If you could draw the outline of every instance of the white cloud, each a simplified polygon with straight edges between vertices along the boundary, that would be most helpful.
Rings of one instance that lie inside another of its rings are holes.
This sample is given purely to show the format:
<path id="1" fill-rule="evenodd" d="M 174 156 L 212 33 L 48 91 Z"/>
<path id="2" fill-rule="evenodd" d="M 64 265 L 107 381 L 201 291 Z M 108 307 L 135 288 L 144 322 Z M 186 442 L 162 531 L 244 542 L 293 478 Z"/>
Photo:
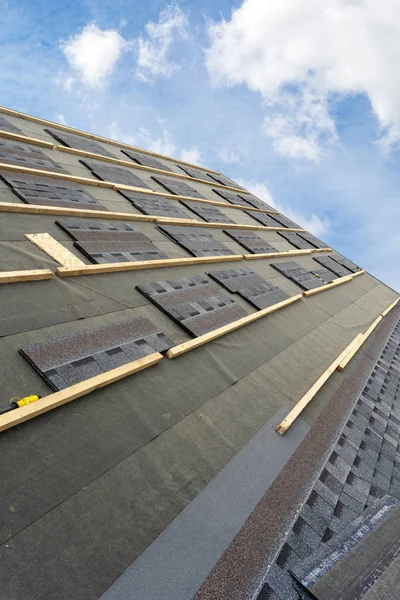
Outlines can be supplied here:
<path id="1" fill-rule="evenodd" d="M 200 164 L 201 162 L 201 155 L 200 150 L 196 147 L 192 147 L 186 150 L 182 150 L 180 154 L 180 159 L 183 161 L 192 163 L 196 164 Z"/>
<path id="2" fill-rule="evenodd" d="M 400 60 L 400 5 L 398 0 L 295 0 L 245 0 L 239 9 L 234 10 L 229 21 L 222 20 L 209 26 L 210 45 L 206 52 L 206 65 L 214 82 L 230 86 L 244 84 L 252 91 L 260 93 L 267 113 L 263 128 L 265 134 L 270 137 L 277 152 L 292 157 L 318 161 L 325 143 L 334 141 L 336 134 L 332 104 L 346 96 L 364 94 L 368 97 L 380 128 L 381 139 L 387 148 L 400 141 L 400 71 L 394 67 Z"/>
<path id="3" fill-rule="evenodd" d="M 63 125 L 67 125 L 67 122 L 65 116 L 63 114 L 59 113 L 56 117 L 56 122 L 57 122 Z"/>
<path id="4" fill-rule="evenodd" d="M 96 88 L 101 87 L 112 73 L 116 64 L 123 52 L 130 47 L 129 43 L 115 30 L 102 30 L 94 23 L 89 23 L 78 33 L 70 37 L 67 41 L 61 42 L 61 48 L 71 68 L 76 72 L 78 77 L 82 83 L 89 87 Z M 65 79 L 64 89 L 70 90 L 75 79 L 71 77 Z"/>
<path id="5" fill-rule="evenodd" d="M 175 152 L 175 144 L 171 135 L 167 129 L 164 121 L 160 119 L 159 122 L 161 133 L 155 135 L 146 128 L 140 128 L 137 137 L 138 145 L 150 151 L 169 156 L 173 156 Z"/>
<path id="6" fill-rule="evenodd" d="M 140 36 L 138 40 L 137 77 L 144 81 L 150 81 L 155 76 L 159 76 L 170 77 L 173 72 L 179 68 L 177 64 L 170 60 L 168 56 L 169 51 L 174 39 L 186 39 L 188 36 L 187 28 L 188 24 L 186 16 L 180 8 L 176 5 L 170 5 L 160 12 L 159 22 L 148 22 L 145 27 L 146 31 L 146 37 Z"/>
<path id="7" fill-rule="evenodd" d="M 304 214 L 288 205 L 281 204 L 274 200 L 265 184 L 260 182 L 238 180 L 239 184 L 269 205 L 273 206 L 277 210 L 298 224 L 311 233 L 318 237 L 326 236 L 330 228 L 330 224 L 329 220 L 325 218 L 321 218 L 314 213 Z"/>
<path id="8" fill-rule="evenodd" d="M 239 163 L 240 161 L 240 157 L 238 153 L 231 149 L 224 147 L 218 152 L 218 156 L 224 163 L 228 164 Z"/>

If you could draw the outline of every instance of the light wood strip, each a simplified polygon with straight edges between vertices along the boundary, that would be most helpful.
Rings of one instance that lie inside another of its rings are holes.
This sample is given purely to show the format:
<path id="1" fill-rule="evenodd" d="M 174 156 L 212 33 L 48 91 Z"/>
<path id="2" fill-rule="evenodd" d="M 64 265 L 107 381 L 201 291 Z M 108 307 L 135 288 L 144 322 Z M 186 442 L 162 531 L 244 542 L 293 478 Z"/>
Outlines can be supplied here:
<path id="1" fill-rule="evenodd" d="M 71 208 L 63 207 L 16 203 L 0 202 L 0 212 L 20 213 L 31 214 L 61 216 L 70 216 L 95 219 L 118 220 L 145 222 L 151 222 L 159 224 L 165 224 L 207 228 L 215 228 L 224 229 L 231 228 L 233 226 L 222 223 L 209 223 L 192 219 L 180 219 L 130 213 L 99 210 Z M 243 229 L 267 231 L 279 231 L 283 228 L 266 227 L 243 224 L 244 225 L 235 224 L 236 228 Z M 291 230 L 294 231 L 303 231 L 301 230 Z M 291 231 L 286 228 L 285 231 Z"/>
<path id="2" fill-rule="evenodd" d="M 6 430 L 31 419 L 60 406 L 120 380 L 128 376 L 141 371 L 160 362 L 163 357 L 160 353 L 154 353 L 127 364 L 74 385 L 58 392 L 53 393 L 40 399 L 35 402 L 6 413 L 0 416 L 0 432 Z"/>
<path id="3" fill-rule="evenodd" d="M 87 132 L 41 118 L 33 116 L 4 107 L 0 107 L 0 113 L 6 114 L 40 124 L 64 131 L 76 134 L 86 138 L 95 140 L 115 146 L 140 152 L 147 155 L 170 160 L 176 163 L 185 165 L 199 169 L 208 172 L 216 174 L 220 174 L 220 172 L 192 163 L 176 159 L 147 150 L 142 149 L 123 142 L 119 142 L 115 140 Z"/>
<path id="4" fill-rule="evenodd" d="M 361 338 L 358 341 L 356 345 L 351 350 L 342 360 L 337 367 L 337 371 L 342 371 L 350 361 L 353 357 L 359 350 L 364 343 L 383 319 L 382 315 L 379 315 L 378 317 L 371 325 L 364 334 L 360 334 Z"/>
<path id="5" fill-rule="evenodd" d="M 246 260 L 255 260 L 267 258 L 284 258 L 293 256 L 304 255 L 309 255 L 314 251 L 311 249 L 302 249 L 300 250 L 291 250 L 280 252 L 276 252 L 257 254 L 244 254 L 243 257 Z"/>
<path id="6" fill-rule="evenodd" d="M 353 280 L 357 276 L 366 272 L 363 270 L 351 275 L 345 276 L 337 279 L 323 286 L 309 290 L 303 292 L 303 295 L 307 297 L 315 295 L 321 292 L 323 292 L 343 284 Z"/>
<path id="7" fill-rule="evenodd" d="M 195 264 L 205 264 L 238 261 L 243 259 L 284 258 L 291 256 L 302 255 L 312 253 L 312 250 L 295 250 L 280 253 L 233 255 L 201 257 L 178 258 L 147 261 L 140 261 L 102 264 L 98 265 L 84 265 L 78 268 L 72 267 L 58 267 L 55 272 L 58 277 L 66 277 L 108 273 L 140 270 L 158 268 L 165 268 L 173 266 L 185 266 Z"/>
<path id="8" fill-rule="evenodd" d="M 377 318 L 366 331 L 362 336 L 358 343 L 352 350 L 343 360 L 338 367 L 338 371 L 342 371 L 347 365 L 353 357 L 358 351 L 364 343 L 387 314 L 396 306 L 400 299 L 398 298 L 388 306 Z"/>
<path id="9" fill-rule="evenodd" d="M 324 372 L 307 392 L 297 403 L 294 407 L 275 429 L 280 435 L 284 434 L 314 397 L 324 384 L 336 370 L 338 366 L 344 358 L 358 342 L 362 335 L 363 334 L 358 334 L 346 348 Z"/>
<path id="10" fill-rule="evenodd" d="M 50 279 L 53 275 L 52 271 L 47 269 L 43 269 L 41 270 L 26 270 L 16 271 L 0 272 L 0 284 L 13 283 L 23 282 L 28 281 L 45 280 Z"/>
<path id="11" fill-rule="evenodd" d="M 262 318 L 286 307 L 302 299 L 302 294 L 297 295 L 292 297 L 262 310 L 258 311 L 240 319 L 201 336 L 178 345 L 170 349 L 166 354 L 167 358 L 172 359 L 201 346 L 209 342 Z"/>
<path id="12" fill-rule="evenodd" d="M 0 163 L 0 170 L 7 170 L 11 172 L 24 173 L 40 177 L 45 177 L 86 185 L 111 189 L 133 191 L 155 196 L 160 196 L 177 201 L 184 200 L 194 201 L 200 203 L 213 205 L 224 208 L 231 208 L 245 212 L 243 205 L 236 205 L 218 201 L 197 198 L 193 197 L 179 196 L 165 192 L 157 192 L 144 188 L 95 179 L 48 171 L 30 168 L 19 165 L 11 165 L 4 163 Z M 271 214 L 280 214 L 274 211 L 259 209 L 252 209 L 256 212 L 261 212 Z"/>
<path id="13" fill-rule="evenodd" d="M 55 146 L 50 142 L 49 142 L 35 138 L 29 137 L 24 135 L 2 130 L 0 130 L 0 137 L 8 139 L 19 142 L 27 143 L 38 146 L 47 148 L 51 149 Z"/>
<path id="14" fill-rule="evenodd" d="M 74 155 L 81 156 L 126 167 L 145 171 L 158 174 L 169 177 L 181 179 L 204 184 L 210 186 L 224 189 L 238 193 L 247 194 L 249 193 L 243 189 L 229 186 L 219 183 L 197 178 L 184 174 L 176 173 L 172 171 L 165 170 L 136 163 L 132 160 L 129 161 L 86 151 L 57 144 L 56 149 L 62 152 L 69 153 Z"/>
<path id="15" fill-rule="evenodd" d="M 86 264 L 60 243 L 47 233 L 36 233 L 34 234 L 25 234 L 25 237 L 37 246 L 52 258 L 56 260 L 60 264 L 65 267 L 70 266 L 74 266 L 75 267 L 84 265 Z"/>
<path id="16" fill-rule="evenodd" d="M 42 215 L 63 216 L 78 217 L 96 219 L 141 221 L 146 222 L 157 222 L 158 218 L 157 216 L 142 215 L 130 213 L 106 211 L 102 210 L 79 209 L 63 207 L 39 205 L 16 203 L 0 202 L 0 212 L 18 213 Z"/>
<path id="17" fill-rule="evenodd" d="M 400 297 L 399 297 L 384 310 L 381 314 L 382 317 L 384 317 L 396 306 L 400 299 Z"/>
<path id="18" fill-rule="evenodd" d="M 140 261 L 116 263 L 112 263 L 95 265 L 85 265 L 77 268 L 73 266 L 69 267 L 58 267 L 55 272 L 58 277 L 66 277 L 128 271 L 133 271 L 146 269 L 163 268 L 199 264 L 206 264 L 237 261 L 242 260 L 243 255 L 227 255 L 224 256 L 195 257 L 144 261 Z"/>

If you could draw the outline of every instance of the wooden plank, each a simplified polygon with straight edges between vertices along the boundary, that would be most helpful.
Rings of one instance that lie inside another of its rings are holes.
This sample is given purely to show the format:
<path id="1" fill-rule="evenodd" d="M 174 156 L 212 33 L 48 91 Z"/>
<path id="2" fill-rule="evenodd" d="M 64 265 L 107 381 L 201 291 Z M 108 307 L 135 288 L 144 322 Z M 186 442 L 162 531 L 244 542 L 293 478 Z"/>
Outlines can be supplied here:
<path id="1" fill-rule="evenodd" d="M 359 339 L 357 343 L 351 350 L 342 360 L 337 367 L 337 371 L 342 371 L 350 361 L 353 357 L 359 350 L 364 343 L 383 319 L 382 315 L 379 315 L 377 318 L 366 331 L 364 334 L 360 334 L 361 338 Z"/>
<path id="2" fill-rule="evenodd" d="M 194 257 L 170 259 L 113 263 L 94 265 L 84 265 L 81 267 L 68 266 L 62 267 L 58 267 L 55 272 L 58 277 L 66 277 L 97 274 L 118 272 L 142 270 L 144 269 L 165 268 L 175 266 L 181 266 L 197 264 L 206 264 L 237 261 L 242 260 L 243 255 L 228 255 L 224 256 Z"/>
<path id="3" fill-rule="evenodd" d="M 0 163 L 0 169 L 18 173 L 24 173 L 40 177 L 46 177 L 58 180 L 66 181 L 99 187 L 104 187 L 113 189 L 116 185 L 114 183 L 100 180 L 61 173 L 32 168 L 25 167 L 21 165 L 13 165 L 5 163 Z M 146 190 L 141 188 L 134 188 L 141 192 L 146 192 Z"/>
<path id="4" fill-rule="evenodd" d="M 353 279 L 354 278 L 363 274 L 367 271 L 364 270 L 360 270 L 352 274 Z"/>
<path id="5" fill-rule="evenodd" d="M 20 282 L 42 280 L 50 279 L 53 275 L 52 271 L 47 269 L 43 269 L 41 270 L 26 270 L 16 271 L 0 272 L 0 284 L 12 283 L 16 283 Z"/>
<path id="6" fill-rule="evenodd" d="M 11 165 L 4 163 L 0 163 L 0 170 L 3 169 L 13 172 L 30 174 L 40 177 L 44 177 L 76 183 L 83 185 L 88 185 L 98 187 L 104 187 L 109 189 L 133 191 L 151 195 L 161 196 L 175 201 L 188 200 L 200 203 L 215 205 L 224 208 L 231 208 L 245 212 L 243 205 L 228 204 L 223 202 L 186 196 L 179 196 L 165 192 L 157 192 L 144 188 L 95 179 L 71 175 L 38 169 L 30 168 L 19 165 Z M 272 214 L 280 214 L 275 211 L 264 210 L 258 209 L 254 209 L 254 211 Z"/>
<path id="7" fill-rule="evenodd" d="M 154 353 L 127 364 L 74 385 L 58 392 L 53 393 L 40 399 L 35 402 L 6 413 L 0 416 L 0 432 L 36 417 L 57 407 L 72 401 L 133 374 L 141 371 L 160 362 L 163 357 L 160 353 Z"/>
<path id="8" fill-rule="evenodd" d="M 303 295 L 307 297 L 326 291 L 330 289 L 351 281 L 357 276 L 366 272 L 364 271 L 358 271 L 360 272 L 339 278 L 323 286 L 309 290 L 303 292 Z"/>
<path id="9" fill-rule="evenodd" d="M 238 329 L 246 325 L 262 318 L 286 307 L 302 299 L 302 294 L 296 295 L 269 307 L 251 314 L 238 320 L 196 338 L 183 343 L 176 346 L 167 351 L 167 358 L 172 359 L 201 346 L 209 342 Z"/>
<path id="10" fill-rule="evenodd" d="M 182 179 L 224 189 L 238 193 L 243 193 L 243 189 L 225 185 L 217 182 L 214 182 L 201 179 L 184 174 L 176 173 L 172 171 L 157 168 L 139 164 L 134 162 L 107 156 L 61 145 L 57 145 L 56 149 L 60 151 L 97 160 L 99 160 L 126 167 L 158 174 L 164 175 L 169 177 Z"/>
<path id="11" fill-rule="evenodd" d="M 42 140 L 11 132 L 2 130 L 0 130 L 0 137 L 12 140 L 39 146 L 47 148 L 52 149 L 54 145 L 50 142 Z"/>
<path id="12" fill-rule="evenodd" d="M 227 229 L 232 227 L 224 223 L 209 223 L 192 219 L 180 219 L 130 213 L 99 210 L 73 208 L 16 203 L 0 202 L 0 212 L 20 213 L 31 214 L 61 216 L 70 216 L 95 219 L 117 220 L 151 222 L 159 224 L 166 224 L 187 226 L 194 227 Z M 264 227 L 255 226 L 256 230 L 278 231 L 282 228 Z M 241 225 L 235 224 L 238 229 L 254 229 L 254 226 L 245 224 Z"/>
<path id="13" fill-rule="evenodd" d="M 51 236 L 47 233 L 36 233 L 34 234 L 25 234 L 25 237 L 54 259 L 63 266 L 81 266 L 86 264 Z"/>
<path id="14" fill-rule="evenodd" d="M 330 289 L 331 289 L 348 282 L 352 280 L 352 277 L 348 276 L 346 276 L 341 278 L 337 279 L 332 282 L 317 288 L 307 290 L 303 292 L 303 296 L 307 297 L 315 295 L 319 293 L 324 292 Z"/>
<path id="15" fill-rule="evenodd" d="M 257 254 L 244 254 L 243 257 L 246 260 L 254 260 L 268 258 L 284 258 L 292 256 L 303 255 L 309 255 L 314 251 L 310 249 L 302 249 L 300 250 L 291 250 L 280 252 L 276 252 Z"/>
<path id="16" fill-rule="evenodd" d="M 52 206 L 36 205 L 30 204 L 16 203 L 0 202 L 0 212 L 18 213 L 44 215 L 61 216 L 72 216 L 92 219 L 123 220 L 154 222 L 158 222 L 158 217 L 154 216 L 142 215 L 132 213 L 116 212 L 100 210 L 82 209 Z"/>
<path id="17" fill-rule="evenodd" d="M 396 306 L 400 299 L 400 297 L 399 297 L 384 310 L 381 314 L 382 317 L 384 317 Z"/>
<path id="18" fill-rule="evenodd" d="M 200 165 L 177 159 L 151 151 L 139 148 L 135 146 L 98 135 L 90 133 L 61 124 L 13 110 L 5 107 L 0 107 L 0 113 L 2 113 L 47 126 L 64 131 L 76 134 L 86 138 L 95 140 L 121 148 L 130 149 L 147 155 L 166 159 L 181 164 L 196 168 L 208 172 L 216 174 L 220 174 L 220 172 L 215 170 L 204 167 Z"/>
<path id="19" fill-rule="evenodd" d="M 344 358 L 351 351 L 354 346 L 356 346 L 362 334 L 358 334 L 346 348 L 324 372 L 307 392 L 297 403 L 294 407 L 276 428 L 276 431 L 282 435 L 286 432 L 288 428 L 292 425 L 295 420 L 314 397 L 333 373 Z"/>

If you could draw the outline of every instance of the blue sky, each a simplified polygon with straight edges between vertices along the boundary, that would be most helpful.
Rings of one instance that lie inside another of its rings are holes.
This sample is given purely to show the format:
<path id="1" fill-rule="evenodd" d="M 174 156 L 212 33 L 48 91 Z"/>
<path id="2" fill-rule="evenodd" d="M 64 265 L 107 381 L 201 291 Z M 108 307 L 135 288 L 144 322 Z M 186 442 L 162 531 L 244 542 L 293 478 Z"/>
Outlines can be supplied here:
<path id="1" fill-rule="evenodd" d="M 188 0 L 172 4 L 158 0 L 85 1 L 57 2 L 0 0 L 2 23 L 0 33 L 1 104 L 22 111 L 195 162 L 221 170 L 288 214 L 385 282 L 400 290 L 399 256 L 400 248 L 400 179 L 398 142 L 400 138 L 400 74 L 396 66 L 400 57 L 400 5 L 394 0 L 282 0 Z"/>

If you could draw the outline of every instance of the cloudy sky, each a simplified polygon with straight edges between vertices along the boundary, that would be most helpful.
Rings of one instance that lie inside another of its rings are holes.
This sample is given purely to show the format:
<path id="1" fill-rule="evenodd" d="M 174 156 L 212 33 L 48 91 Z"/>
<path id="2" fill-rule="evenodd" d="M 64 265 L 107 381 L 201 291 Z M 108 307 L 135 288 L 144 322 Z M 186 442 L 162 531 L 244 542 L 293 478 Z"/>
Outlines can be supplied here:
<path id="1" fill-rule="evenodd" d="M 0 36 L 0 101 L 2 105 L 214 168 L 237 180 L 389 284 L 400 290 L 399 258 L 400 254 L 400 3 L 396 0 L 184 0 L 174 4 L 157 0 L 29 0 L 0 0 L 1 17 Z"/>

